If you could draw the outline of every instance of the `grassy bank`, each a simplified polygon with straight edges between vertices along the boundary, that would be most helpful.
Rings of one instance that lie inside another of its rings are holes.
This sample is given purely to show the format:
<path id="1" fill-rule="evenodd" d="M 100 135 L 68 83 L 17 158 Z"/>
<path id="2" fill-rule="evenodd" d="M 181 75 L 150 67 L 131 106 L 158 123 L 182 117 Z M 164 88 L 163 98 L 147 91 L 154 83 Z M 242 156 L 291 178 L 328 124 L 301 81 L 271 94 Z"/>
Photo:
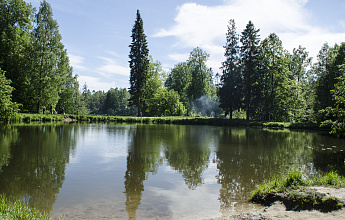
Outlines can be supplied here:
<path id="1" fill-rule="evenodd" d="M 331 172 L 324 175 L 319 175 L 312 178 L 308 178 L 301 173 L 295 170 L 291 170 L 285 175 L 278 176 L 270 180 L 256 186 L 255 190 L 251 194 L 251 202 L 269 205 L 276 201 L 280 201 L 284 203 L 288 209 L 297 210 L 307 209 L 334 210 L 341 208 L 344 205 L 339 202 L 339 200 L 333 197 L 327 197 L 310 189 L 312 186 L 335 187 L 345 187 L 345 178 L 338 175 L 337 173 Z"/>
<path id="2" fill-rule="evenodd" d="M 26 220 L 48 220 L 52 219 L 48 215 L 40 213 L 39 211 L 26 205 L 25 205 L 21 202 L 17 200 L 12 202 L 7 199 L 3 196 L 0 196 L 0 219 L 9 220 L 15 219 Z"/>
<path id="3" fill-rule="evenodd" d="M 27 123 L 32 122 L 52 122 L 61 121 L 67 118 L 75 119 L 79 122 L 94 122 L 92 123 L 101 122 L 124 123 L 156 124 L 167 124 L 190 125 L 205 125 L 222 126 L 245 127 L 262 127 L 284 129 L 284 128 L 293 129 L 306 129 L 321 130 L 318 123 L 300 123 L 278 122 L 272 122 L 250 121 L 242 119 L 227 119 L 211 117 L 177 117 L 179 116 L 171 117 L 139 117 L 117 116 L 91 115 L 61 115 L 39 114 L 18 114 L 16 118 L 11 121 L 14 122 L 23 122 Z M 322 130 L 330 130 L 330 128 L 322 128 Z"/>

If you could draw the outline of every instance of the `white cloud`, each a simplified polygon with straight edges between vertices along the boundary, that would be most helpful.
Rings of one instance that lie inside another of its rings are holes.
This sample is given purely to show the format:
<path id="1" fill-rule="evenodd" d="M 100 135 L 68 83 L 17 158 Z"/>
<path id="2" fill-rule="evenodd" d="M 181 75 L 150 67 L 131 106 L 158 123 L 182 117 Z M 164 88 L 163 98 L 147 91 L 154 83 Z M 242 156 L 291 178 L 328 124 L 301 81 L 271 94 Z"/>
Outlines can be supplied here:
<path id="1" fill-rule="evenodd" d="M 174 54 L 169 54 L 168 57 L 170 59 L 177 62 L 183 62 L 187 60 L 189 56 L 189 53 L 176 53 Z"/>
<path id="2" fill-rule="evenodd" d="M 101 78 L 88 76 L 84 76 L 80 75 L 78 78 L 78 79 L 80 86 L 80 90 L 84 84 L 85 82 L 91 91 L 95 90 L 96 91 L 107 91 L 111 88 L 115 88 L 115 82 L 103 81 Z"/>
<path id="3" fill-rule="evenodd" d="M 83 67 L 84 61 L 84 57 L 79 56 L 71 54 L 69 54 L 70 63 L 73 68 L 77 70 L 84 70 L 88 69 L 84 66 Z"/>
<path id="4" fill-rule="evenodd" d="M 223 54 L 225 50 L 221 47 L 225 44 L 225 36 L 227 29 L 227 24 L 230 19 L 235 19 L 238 34 L 242 32 L 250 19 L 253 22 L 256 28 L 260 28 L 259 36 L 263 39 L 273 32 L 277 34 L 282 41 L 285 48 L 292 52 L 292 49 L 301 45 L 307 48 L 310 56 L 315 57 L 323 44 L 327 42 L 331 45 L 344 41 L 345 37 L 345 33 L 333 33 L 316 26 L 311 25 L 312 16 L 304 7 L 308 0 L 227 0 L 223 5 L 215 6 L 207 6 L 194 3 L 188 3 L 183 5 L 178 8 L 178 13 L 175 19 L 175 24 L 171 27 L 167 29 L 162 29 L 152 36 L 157 37 L 175 37 L 177 41 L 176 46 L 182 48 L 187 48 L 191 49 L 199 46 L 211 55 L 208 64 L 217 71 L 224 58 Z M 170 54 L 169 59 L 176 60 L 176 54 Z"/>
<path id="5" fill-rule="evenodd" d="M 97 72 L 101 75 L 107 78 L 113 78 L 115 73 L 116 74 L 117 74 L 125 76 L 129 76 L 130 74 L 130 70 L 128 66 L 123 66 L 118 64 L 114 59 L 106 57 L 100 57 L 100 59 L 104 61 L 104 65 L 97 69 Z"/>

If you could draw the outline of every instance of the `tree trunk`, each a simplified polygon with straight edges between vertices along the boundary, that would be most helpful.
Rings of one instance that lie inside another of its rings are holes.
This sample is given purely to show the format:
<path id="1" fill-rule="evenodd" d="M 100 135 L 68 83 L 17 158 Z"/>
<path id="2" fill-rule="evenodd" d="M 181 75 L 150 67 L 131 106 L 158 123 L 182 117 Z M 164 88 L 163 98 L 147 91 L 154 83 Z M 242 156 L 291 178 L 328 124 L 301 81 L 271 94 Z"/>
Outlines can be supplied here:
<path id="1" fill-rule="evenodd" d="M 138 103 L 137 101 L 138 107 L 137 105 L 138 110 L 137 117 L 141 117 L 141 113 L 140 110 L 141 112 L 140 105 L 140 98 L 138 98 Z"/>

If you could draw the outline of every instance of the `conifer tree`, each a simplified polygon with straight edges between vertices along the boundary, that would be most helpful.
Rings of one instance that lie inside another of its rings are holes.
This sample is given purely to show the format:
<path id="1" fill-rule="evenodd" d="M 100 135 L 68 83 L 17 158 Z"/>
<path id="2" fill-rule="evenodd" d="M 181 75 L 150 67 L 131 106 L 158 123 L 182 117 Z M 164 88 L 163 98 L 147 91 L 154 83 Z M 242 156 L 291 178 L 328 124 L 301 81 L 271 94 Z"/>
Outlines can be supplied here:
<path id="1" fill-rule="evenodd" d="M 232 112 L 237 109 L 241 107 L 242 89 L 242 82 L 240 69 L 239 48 L 238 41 L 239 43 L 239 37 L 236 31 L 235 20 L 231 19 L 228 25 L 228 31 L 226 35 L 226 40 L 225 51 L 224 55 L 226 59 L 222 64 L 221 68 L 223 72 L 221 79 L 220 87 L 218 93 L 220 100 L 220 106 L 225 112 L 225 117 L 229 112 L 231 120 L 232 116 Z"/>
<path id="2" fill-rule="evenodd" d="M 260 78 L 259 73 L 257 69 L 258 65 L 259 47 L 259 37 L 258 33 L 261 29 L 256 29 L 253 23 L 251 21 L 246 25 L 246 29 L 243 32 L 240 40 L 242 44 L 241 49 L 241 62 L 243 74 L 243 80 L 244 98 L 246 113 L 246 117 L 248 121 L 252 115 L 253 116 L 254 111 L 259 104 L 260 100 L 259 101 L 260 95 L 260 81 L 259 83 Z"/>
<path id="3" fill-rule="evenodd" d="M 134 25 L 132 31 L 132 43 L 129 45 L 130 49 L 129 59 L 130 58 L 129 64 L 130 70 L 130 85 L 129 92 L 131 95 L 130 102 L 130 106 L 137 105 L 138 112 L 138 116 L 142 115 L 141 114 L 141 109 L 143 101 L 145 85 L 148 79 L 149 55 L 149 51 L 147 42 L 145 33 L 144 35 L 143 21 L 140 15 L 139 10 L 137 10 L 137 17 Z"/>

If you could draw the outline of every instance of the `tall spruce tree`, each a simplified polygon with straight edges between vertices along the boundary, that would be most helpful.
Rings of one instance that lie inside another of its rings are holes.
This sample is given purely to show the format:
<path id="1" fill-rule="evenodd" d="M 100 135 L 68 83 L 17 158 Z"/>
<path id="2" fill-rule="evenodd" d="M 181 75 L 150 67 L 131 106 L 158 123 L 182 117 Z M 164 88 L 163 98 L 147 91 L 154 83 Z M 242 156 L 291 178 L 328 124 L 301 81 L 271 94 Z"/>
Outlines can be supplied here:
<path id="1" fill-rule="evenodd" d="M 242 91 L 242 81 L 240 69 L 239 47 L 238 43 L 240 38 L 236 32 L 235 20 L 231 19 L 228 25 L 228 31 L 226 35 L 226 40 L 225 51 L 224 55 L 226 59 L 222 64 L 221 68 L 223 72 L 221 78 L 220 87 L 218 93 L 220 100 L 220 106 L 225 112 L 225 116 L 229 113 L 230 115 L 230 119 L 232 119 L 232 113 L 234 110 L 239 109 L 241 105 Z"/>
<path id="2" fill-rule="evenodd" d="M 244 98 L 246 113 L 246 117 L 248 121 L 252 115 L 253 116 L 255 110 L 258 106 L 260 102 L 260 77 L 259 73 L 257 69 L 259 61 L 258 57 L 259 55 L 259 49 L 258 51 L 260 41 L 258 33 L 261 29 L 256 29 L 253 23 L 250 20 L 245 29 L 242 33 L 240 40 L 242 44 L 241 49 L 241 62 L 243 74 L 243 80 Z"/>
<path id="3" fill-rule="evenodd" d="M 144 35 L 143 21 L 140 15 L 139 10 L 137 10 L 137 17 L 134 25 L 132 31 L 132 43 L 129 45 L 130 49 L 129 59 L 130 58 L 129 64 L 130 70 L 130 85 L 129 92 L 131 96 L 129 104 L 130 106 L 137 105 L 138 112 L 138 116 L 141 116 L 141 109 L 144 95 L 144 91 L 145 85 L 148 79 L 149 55 L 149 51 L 147 42 L 145 33 Z"/>

